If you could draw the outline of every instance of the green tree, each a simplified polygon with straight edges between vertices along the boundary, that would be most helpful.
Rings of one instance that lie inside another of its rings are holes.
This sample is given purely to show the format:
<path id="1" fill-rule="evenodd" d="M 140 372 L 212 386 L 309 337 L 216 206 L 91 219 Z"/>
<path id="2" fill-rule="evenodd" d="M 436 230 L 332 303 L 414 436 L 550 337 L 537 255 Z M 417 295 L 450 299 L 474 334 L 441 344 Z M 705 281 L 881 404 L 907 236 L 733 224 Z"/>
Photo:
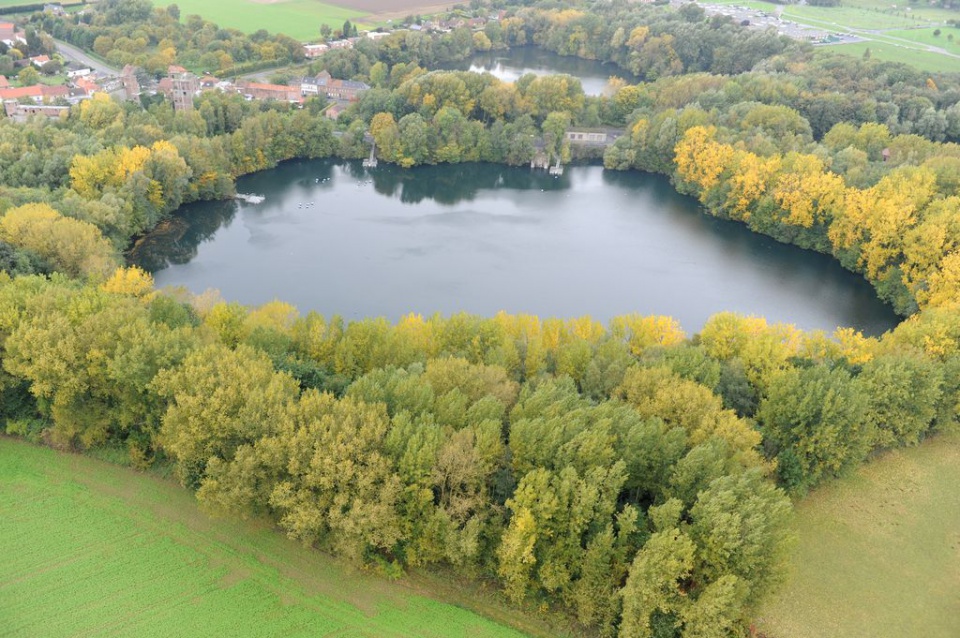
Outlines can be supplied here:
<path id="1" fill-rule="evenodd" d="M 801 492 L 821 481 L 861 462 L 866 456 L 875 438 L 872 426 L 863 417 L 868 404 L 860 387 L 844 369 L 831 369 L 824 365 L 814 365 L 801 369 L 790 369 L 778 374 L 770 384 L 767 396 L 761 403 L 757 414 L 766 444 L 776 451 L 778 462 L 777 471 L 781 481 L 790 490 Z"/>
<path id="2" fill-rule="evenodd" d="M 718 583 L 731 574 L 736 580 L 701 593 L 727 599 L 723 606 L 727 613 L 734 613 L 739 621 L 742 608 L 738 601 L 755 604 L 771 591 L 784 577 L 788 544 L 786 530 L 793 507 L 784 492 L 765 479 L 759 470 L 755 469 L 735 476 L 724 476 L 712 482 L 709 487 L 698 495 L 696 503 L 690 511 L 689 536 L 697 546 L 697 560 L 693 572 L 694 580 L 700 583 Z M 710 606 L 717 605 L 719 601 L 711 601 Z"/>
<path id="3" fill-rule="evenodd" d="M 293 402 L 299 393 L 299 386 L 290 375 L 275 372 L 272 364 L 266 356 L 245 346 L 232 350 L 220 345 L 212 345 L 192 352 L 179 367 L 162 370 L 150 386 L 170 404 L 161 424 L 160 441 L 164 448 L 177 462 L 177 473 L 186 487 L 200 487 L 206 468 L 212 457 L 231 462 L 237 449 L 277 430 L 289 417 Z"/>
<path id="4" fill-rule="evenodd" d="M 898 353 L 877 357 L 866 364 L 857 380 L 867 398 L 867 406 L 863 419 L 872 425 L 876 437 L 875 445 L 886 447 L 917 444 L 933 424 L 942 391 L 943 379 L 942 372 L 927 359 L 912 353 Z"/>
<path id="5" fill-rule="evenodd" d="M 37 84 L 40 79 L 40 74 L 32 65 L 28 65 L 18 72 L 17 79 L 21 86 L 28 86 Z"/>
<path id="6" fill-rule="evenodd" d="M 277 485 L 271 496 L 271 505 L 280 514 L 280 525 L 293 537 L 308 543 L 324 543 L 350 559 L 359 562 L 390 557 L 404 536 L 402 523 L 397 508 L 403 487 L 390 459 L 381 449 L 390 424 L 383 405 L 369 405 L 349 400 L 339 401 L 311 390 L 303 395 L 292 414 L 294 431 L 285 436 L 288 477 Z"/>
<path id="7" fill-rule="evenodd" d="M 114 270 L 117 264 L 116 253 L 110 244 L 92 224 L 64 217 L 46 204 L 29 204 L 8 210 L 0 220 L 0 239 L 13 245 L 33 252 L 49 263 L 57 270 L 74 277 L 104 278 Z"/>
<path id="8" fill-rule="evenodd" d="M 693 541 L 679 530 L 675 528 L 654 533 L 647 541 L 633 560 L 626 583 L 619 593 L 623 606 L 619 637 L 625 638 L 646 638 L 654 636 L 653 629 L 655 625 L 678 628 L 680 621 L 680 613 L 686 606 L 685 584 L 694 567 L 696 548 Z"/>

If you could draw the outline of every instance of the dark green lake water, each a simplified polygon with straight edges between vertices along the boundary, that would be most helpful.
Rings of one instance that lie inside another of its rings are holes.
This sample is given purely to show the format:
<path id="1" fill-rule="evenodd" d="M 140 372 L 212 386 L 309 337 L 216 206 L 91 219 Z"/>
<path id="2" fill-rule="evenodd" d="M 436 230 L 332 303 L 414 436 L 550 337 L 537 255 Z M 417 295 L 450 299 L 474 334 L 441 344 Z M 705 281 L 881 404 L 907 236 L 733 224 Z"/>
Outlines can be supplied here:
<path id="1" fill-rule="evenodd" d="M 846 271 L 829 258 L 753 234 L 742 225 L 705 216 L 696 201 L 676 193 L 665 177 L 606 171 L 597 166 L 569 167 L 559 180 L 529 169 L 479 164 L 401 169 L 387 165 L 367 171 L 359 162 L 296 161 L 238 180 L 238 192 L 265 195 L 264 203 L 216 202 L 184 206 L 173 221 L 143 239 L 129 257 L 154 274 L 158 285 L 183 286 L 195 292 L 217 288 L 227 300 L 257 305 L 277 298 L 294 304 L 304 313 L 311 310 L 353 318 L 384 316 L 393 321 L 408 312 L 428 314 L 464 311 L 490 316 L 498 311 L 562 317 L 589 315 L 601 320 L 631 312 L 674 316 L 690 332 L 699 330 L 709 315 L 725 310 L 760 315 L 811 330 L 851 326 L 873 335 L 893 327 L 899 319 L 862 278 Z"/>

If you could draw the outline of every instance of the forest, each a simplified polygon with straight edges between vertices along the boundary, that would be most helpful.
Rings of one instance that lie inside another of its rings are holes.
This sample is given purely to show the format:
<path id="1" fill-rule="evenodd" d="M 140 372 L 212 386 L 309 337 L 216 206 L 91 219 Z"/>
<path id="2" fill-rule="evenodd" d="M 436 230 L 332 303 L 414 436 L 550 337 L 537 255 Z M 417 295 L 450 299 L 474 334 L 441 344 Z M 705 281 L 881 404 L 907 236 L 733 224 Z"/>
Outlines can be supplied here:
<path id="1" fill-rule="evenodd" d="M 190 113 L 175 113 L 169 103 L 121 104 L 101 95 L 75 106 L 63 121 L 0 122 L 0 387 L 6 432 L 64 449 L 123 448 L 134 468 L 170 463 L 183 484 L 214 510 L 267 520 L 293 538 L 394 576 L 414 566 L 442 565 L 496 582 L 510 600 L 554 609 L 601 636 L 745 636 L 755 604 L 782 579 L 791 501 L 882 451 L 956 429 L 960 404 L 960 257 L 960 76 L 929 77 L 901 65 L 836 57 L 781 38 L 704 16 L 700 9 L 571 4 L 515 8 L 480 32 L 400 33 L 324 57 L 317 65 L 375 86 L 333 123 L 316 100 L 301 108 L 205 92 Z M 444 162 L 528 163 L 538 140 L 552 153 L 569 155 L 562 133 L 570 127 L 620 127 L 626 132 L 601 158 L 608 169 L 661 172 L 713 214 L 745 223 L 756 232 L 828 254 L 867 279 L 907 320 L 879 339 L 844 329 L 825 335 L 727 313 L 712 317 L 698 334 L 686 335 L 670 317 L 622 316 L 605 326 L 591 319 L 461 315 L 351 321 L 299 312 L 282 301 L 251 309 L 207 295 L 155 290 L 149 274 L 122 264 L 122 251 L 186 202 L 230 197 L 237 177 L 293 158 L 366 156 L 368 130 L 384 160 L 407 166 Z M 51 33 L 95 49 L 124 62 L 118 34 L 133 34 L 133 52 L 183 63 L 246 38 L 135 0 L 107 0 L 77 23 L 37 17 Z M 644 79 L 635 86 L 615 79 L 604 96 L 587 96 L 572 76 L 524 77 L 510 85 L 488 75 L 427 69 L 486 48 L 532 44 L 570 55 L 606 60 Z M 230 65 L 265 60 L 263 51 L 230 55 Z"/>

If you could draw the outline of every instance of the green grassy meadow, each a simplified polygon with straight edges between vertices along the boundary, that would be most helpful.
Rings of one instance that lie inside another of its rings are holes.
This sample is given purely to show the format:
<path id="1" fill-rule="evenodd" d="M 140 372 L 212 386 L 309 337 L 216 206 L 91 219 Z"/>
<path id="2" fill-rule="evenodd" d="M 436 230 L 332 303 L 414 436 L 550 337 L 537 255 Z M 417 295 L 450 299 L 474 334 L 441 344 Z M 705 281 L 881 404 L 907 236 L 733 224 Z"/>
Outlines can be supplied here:
<path id="1" fill-rule="evenodd" d="M 297 39 L 305 41 L 320 39 L 320 25 L 326 23 L 334 29 L 340 28 L 347 19 L 355 22 L 366 13 L 313 0 L 277 0 L 272 2 L 248 0 L 177 0 L 182 19 L 191 14 L 198 14 L 222 27 L 233 28 L 249 33 L 264 29 L 272 33 L 282 33 Z M 170 0 L 152 0 L 155 6 L 163 7 L 171 4 Z"/>
<path id="2" fill-rule="evenodd" d="M 960 440 L 960 435 L 927 441 L 918 447 L 892 452 L 860 468 L 855 474 L 816 490 L 798 504 L 795 528 L 798 540 L 792 561 L 792 575 L 783 590 L 760 610 L 758 628 L 772 638 L 902 638 L 913 636 L 928 638 L 955 638 L 960 635 Z"/>
<path id="3" fill-rule="evenodd" d="M 87 457 L 70 455 L 0 436 L 0 620 L 0 635 L 13 637 L 102 636 L 214 636 L 463 637 L 518 638 L 525 635 L 458 606 L 470 601 L 472 606 L 485 605 L 484 613 L 505 616 L 531 634 L 551 635 L 536 619 L 529 619 L 495 603 L 492 594 L 475 596 L 435 577 L 407 577 L 398 582 L 348 568 L 322 553 L 304 548 L 263 525 L 211 518 L 199 510 L 192 494 L 167 481 Z"/>
<path id="4" fill-rule="evenodd" d="M 895 31 L 885 32 L 884 36 L 907 39 L 919 43 L 941 48 L 956 55 L 960 55 L 960 28 L 950 27 L 944 27 L 940 28 L 941 33 L 938 37 L 933 34 L 937 29 L 928 27 L 921 29 L 915 29 L 904 31 Z M 955 60 L 958 69 L 960 67 L 960 60 Z M 953 35 L 953 41 L 948 39 L 948 35 Z"/>
<path id="5" fill-rule="evenodd" d="M 38 0 L 0 0 L 0 7 L 9 7 L 16 6 L 33 5 L 38 3 Z M 60 4 L 64 6 L 65 9 L 70 7 L 72 5 L 77 5 L 81 4 L 80 0 L 59 0 Z"/>
<path id="6" fill-rule="evenodd" d="M 905 63 L 930 72 L 956 72 L 960 66 L 960 60 L 955 59 L 934 53 L 911 50 L 892 44 L 880 42 L 861 42 L 828 47 L 830 51 L 841 52 L 857 57 L 862 57 L 866 49 L 870 49 L 872 57 L 880 60 Z"/>
<path id="7" fill-rule="evenodd" d="M 943 49 L 955 56 L 960 56 L 960 29 L 946 24 L 947 20 L 960 18 L 960 12 L 924 6 L 920 3 L 906 7 L 905 3 L 890 3 L 873 0 L 842 0 L 842 5 L 835 7 L 820 7 L 794 4 L 779 5 L 759 0 L 708 0 L 715 3 L 743 6 L 773 14 L 780 12 L 781 18 L 827 32 L 849 33 L 866 39 L 865 42 L 829 46 L 826 50 L 861 56 L 867 47 L 877 59 L 905 63 L 930 72 L 960 72 L 960 58 L 928 50 L 930 46 Z M 932 36 L 936 28 L 941 28 L 941 36 Z M 948 41 L 947 35 L 952 33 L 955 37 L 952 43 Z"/>

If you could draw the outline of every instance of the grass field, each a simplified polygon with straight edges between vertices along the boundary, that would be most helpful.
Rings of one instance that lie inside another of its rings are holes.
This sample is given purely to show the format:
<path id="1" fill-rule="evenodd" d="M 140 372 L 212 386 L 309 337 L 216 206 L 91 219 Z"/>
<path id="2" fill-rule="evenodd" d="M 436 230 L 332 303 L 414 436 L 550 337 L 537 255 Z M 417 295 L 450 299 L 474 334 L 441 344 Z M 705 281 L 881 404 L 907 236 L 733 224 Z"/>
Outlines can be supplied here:
<path id="1" fill-rule="evenodd" d="M 856 474 L 816 491 L 798 504 L 795 525 L 799 540 L 793 556 L 793 573 L 784 590 L 761 610 L 758 627 L 771 638 L 896 638 L 919 636 L 926 638 L 955 638 L 960 635 L 960 436 L 929 441 L 916 448 L 891 453 L 863 467 Z"/>
<path id="2" fill-rule="evenodd" d="M 541 624 L 490 602 L 493 596 L 474 596 L 448 584 L 441 601 L 422 595 L 425 589 L 442 589 L 444 585 L 418 576 L 396 582 L 348 568 L 318 552 L 305 549 L 266 527 L 210 518 L 198 510 L 192 495 L 171 483 L 90 458 L 64 454 L 0 436 L 0 618 L 0 635 L 53 638 L 59 636 L 213 636 L 468 637 L 517 638 L 523 635 L 451 603 L 486 605 L 485 613 L 508 615 L 530 634 L 551 635 Z"/>
<path id="3" fill-rule="evenodd" d="M 355 22 L 369 12 L 355 10 L 311 0 L 176 0 L 183 18 L 191 14 L 198 14 L 222 27 L 235 28 L 249 34 L 263 28 L 272 33 L 282 33 L 302 41 L 317 40 L 320 36 L 319 27 L 325 23 L 336 29 L 341 27 L 346 19 Z M 171 0 L 153 0 L 153 5 L 163 7 L 171 4 Z"/>
<path id="4" fill-rule="evenodd" d="M 906 39 L 919 43 L 941 48 L 956 55 L 960 55 L 960 28 L 948 27 L 943 27 L 939 36 L 934 35 L 936 29 L 927 27 L 922 29 L 914 29 L 906 31 L 891 31 L 883 33 L 885 36 Z M 960 69 L 960 60 L 955 60 L 956 68 Z M 953 35 L 953 40 L 948 39 L 948 35 Z M 960 19 L 960 13 L 957 18 Z"/>
<path id="5" fill-rule="evenodd" d="M 933 53 L 907 50 L 901 47 L 891 44 L 879 42 L 862 42 L 856 43 L 839 45 L 830 47 L 830 51 L 840 52 L 859 57 L 863 55 L 866 49 L 870 49 L 872 57 L 880 60 L 905 63 L 930 72 L 957 72 L 960 65 L 960 60 L 954 59 Z"/>
<path id="6" fill-rule="evenodd" d="M 780 13 L 781 19 L 830 33 L 845 33 L 864 38 L 865 42 L 832 46 L 828 50 L 861 56 L 867 47 L 877 59 L 901 62 L 932 72 L 960 72 L 960 58 L 930 50 L 930 46 L 943 49 L 954 56 L 960 56 L 960 29 L 945 24 L 947 20 L 960 18 L 960 12 L 924 6 L 920 3 L 910 6 L 908 12 L 904 2 L 893 9 L 894 4 L 875 0 L 842 0 L 842 5 L 835 7 L 820 7 L 796 4 L 778 5 L 758 0 L 706 0 L 712 3 L 743 6 L 773 14 Z M 940 37 L 933 36 L 935 28 L 941 28 Z M 952 43 L 946 37 L 952 33 L 955 37 Z"/>
<path id="7" fill-rule="evenodd" d="M 33 5 L 39 2 L 36 0 L 0 0 L 0 7 L 22 6 L 27 5 Z M 58 0 L 66 9 L 70 5 L 77 5 L 81 4 L 80 0 Z"/>

